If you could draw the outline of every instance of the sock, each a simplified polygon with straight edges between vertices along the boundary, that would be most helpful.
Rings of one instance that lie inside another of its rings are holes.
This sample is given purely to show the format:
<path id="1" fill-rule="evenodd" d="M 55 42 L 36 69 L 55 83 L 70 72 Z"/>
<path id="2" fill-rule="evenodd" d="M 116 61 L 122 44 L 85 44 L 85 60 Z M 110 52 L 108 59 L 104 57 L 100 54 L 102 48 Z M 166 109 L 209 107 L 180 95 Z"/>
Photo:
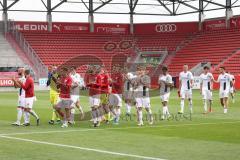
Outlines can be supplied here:
<path id="1" fill-rule="evenodd" d="M 143 121 L 143 114 L 142 110 L 138 110 L 138 115 L 139 123 L 142 123 Z"/>
<path id="2" fill-rule="evenodd" d="M 75 109 L 73 108 L 72 107 L 70 117 L 70 121 L 73 122 L 74 121 Z"/>
<path id="3" fill-rule="evenodd" d="M 181 112 L 184 112 L 184 100 L 181 100 Z"/>
<path id="4" fill-rule="evenodd" d="M 24 111 L 24 123 L 29 123 L 30 121 L 30 114 L 28 112 Z"/>
<path id="5" fill-rule="evenodd" d="M 170 113 L 168 109 L 168 106 L 164 106 L 166 107 L 166 114 L 169 115 L 170 115 Z"/>
<path id="6" fill-rule="evenodd" d="M 163 108 L 163 115 L 164 117 L 167 113 L 167 107 L 165 105 Z"/>
<path id="7" fill-rule="evenodd" d="M 189 107 L 191 113 L 193 110 L 192 104 L 192 100 L 193 99 L 189 100 Z"/>
<path id="8" fill-rule="evenodd" d="M 204 100 L 204 111 L 207 112 L 207 102 L 208 101 Z"/>
<path id="9" fill-rule="evenodd" d="M 92 113 L 93 123 L 97 123 L 97 114 L 96 110 L 92 110 Z"/>
<path id="10" fill-rule="evenodd" d="M 55 121 L 56 117 L 56 111 L 54 109 L 52 112 L 52 119 L 50 120 Z"/>
<path id="11" fill-rule="evenodd" d="M 120 118 L 121 112 L 120 108 L 116 108 L 116 116 L 117 122 L 118 122 Z"/>
<path id="12" fill-rule="evenodd" d="M 106 113 L 105 116 L 106 120 L 110 121 L 111 116 L 110 118 L 111 115 L 110 112 Z"/>
<path id="13" fill-rule="evenodd" d="M 126 113 L 131 114 L 131 105 L 127 103 L 126 104 Z"/>
<path id="14" fill-rule="evenodd" d="M 97 120 L 99 123 L 102 119 L 101 112 L 99 109 L 96 109 Z"/>
<path id="15" fill-rule="evenodd" d="M 150 108 L 149 109 L 148 113 L 149 121 L 153 121 L 152 112 Z"/>
<path id="16" fill-rule="evenodd" d="M 17 123 L 20 123 L 21 121 L 22 116 L 23 112 L 23 109 L 21 108 L 17 108 Z"/>
<path id="17" fill-rule="evenodd" d="M 36 114 L 34 110 L 30 110 L 29 113 L 37 119 L 39 119 L 38 115 Z"/>

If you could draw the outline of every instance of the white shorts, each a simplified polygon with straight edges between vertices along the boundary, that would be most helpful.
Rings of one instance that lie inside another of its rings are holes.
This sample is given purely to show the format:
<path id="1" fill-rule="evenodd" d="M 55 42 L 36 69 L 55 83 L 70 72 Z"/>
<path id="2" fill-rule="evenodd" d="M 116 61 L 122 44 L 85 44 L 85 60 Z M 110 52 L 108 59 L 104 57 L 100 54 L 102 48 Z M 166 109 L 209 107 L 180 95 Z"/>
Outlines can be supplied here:
<path id="1" fill-rule="evenodd" d="M 160 98 L 162 102 L 168 102 L 170 97 L 170 92 L 168 93 L 166 93 L 162 95 L 160 95 Z"/>
<path id="2" fill-rule="evenodd" d="M 148 97 L 137 97 L 136 100 L 136 107 L 138 108 L 142 107 L 146 108 L 150 108 L 151 107 L 150 102 L 150 98 Z"/>
<path id="3" fill-rule="evenodd" d="M 109 99 L 109 104 L 112 106 L 117 106 L 121 107 L 122 105 L 122 94 L 110 94 Z"/>
<path id="4" fill-rule="evenodd" d="M 202 90 L 202 98 L 205 100 L 212 100 L 212 92 L 213 91 L 209 90 L 205 89 L 207 90 Z"/>
<path id="5" fill-rule="evenodd" d="M 80 101 L 80 96 L 78 95 L 71 95 L 71 100 L 72 100 L 74 104 Z"/>
<path id="6" fill-rule="evenodd" d="M 192 90 L 181 90 L 180 93 L 182 99 L 192 99 Z"/>
<path id="7" fill-rule="evenodd" d="M 127 100 L 133 100 L 134 98 L 133 91 L 124 91 L 124 99 Z"/>
<path id="8" fill-rule="evenodd" d="M 90 107 L 97 106 L 101 105 L 100 104 L 100 94 L 95 95 L 91 96 L 89 98 Z"/>
<path id="9" fill-rule="evenodd" d="M 234 93 L 234 87 L 231 87 L 230 89 L 230 93 Z"/>
<path id="10" fill-rule="evenodd" d="M 229 90 L 223 90 L 225 91 L 220 91 L 219 94 L 219 98 L 228 98 L 229 96 Z"/>
<path id="11" fill-rule="evenodd" d="M 74 102 L 70 99 L 72 98 L 59 98 L 59 100 L 56 106 L 58 108 L 63 109 L 68 108 L 72 108 L 72 103 Z"/>
<path id="12" fill-rule="evenodd" d="M 25 106 L 23 107 L 28 108 L 32 109 L 33 108 L 33 104 L 36 99 L 35 97 L 28 97 L 30 98 L 25 98 Z"/>
<path id="13" fill-rule="evenodd" d="M 26 104 L 25 99 L 25 97 L 19 96 L 18 98 L 18 102 L 17 106 L 20 107 L 25 107 L 25 102 Z"/>

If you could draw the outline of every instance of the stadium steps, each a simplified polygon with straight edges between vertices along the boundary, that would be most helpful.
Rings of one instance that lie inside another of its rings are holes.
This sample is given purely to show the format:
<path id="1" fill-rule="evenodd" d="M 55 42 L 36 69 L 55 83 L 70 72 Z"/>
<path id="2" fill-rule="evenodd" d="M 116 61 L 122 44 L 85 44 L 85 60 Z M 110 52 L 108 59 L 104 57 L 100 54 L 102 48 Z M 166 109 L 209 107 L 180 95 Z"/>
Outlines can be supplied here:
<path id="1" fill-rule="evenodd" d="M 23 59 L 19 56 L 11 45 L 12 44 L 8 42 L 3 34 L 0 34 L 0 51 L 1 55 L 0 62 L 0 67 L 22 67 L 26 65 L 24 62 L 25 62 L 24 59 Z"/>

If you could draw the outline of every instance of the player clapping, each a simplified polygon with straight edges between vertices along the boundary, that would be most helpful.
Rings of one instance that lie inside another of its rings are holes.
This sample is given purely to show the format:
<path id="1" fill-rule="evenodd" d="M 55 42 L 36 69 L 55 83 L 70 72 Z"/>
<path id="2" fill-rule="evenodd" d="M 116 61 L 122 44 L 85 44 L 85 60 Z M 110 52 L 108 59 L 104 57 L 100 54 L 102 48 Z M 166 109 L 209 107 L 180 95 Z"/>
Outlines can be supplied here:
<path id="1" fill-rule="evenodd" d="M 22 82 L 14 78 L 13 77 L 13 81 L 15 85 L 16 86 L 25 90 L 25 112 L 26 112 L 30 113 L 28 114 L 26 114 L 25 121 L 26 122 L 22 125 L 29 126 L 30 124 L 30 120 L 29 114 L 31 114 L 32 116 L 36 118 L 37 126 L 40 124 L 40 120 L 38 115 L 37 115 L 33 109 L 33 106 L 34 102 L 36 99 L 34 91 L 34 81 L 30 74 L 30 70 L 25 70 L 24 74 L 26 79 L 25 83 Z"/>
<path id="2" fill-rule="evenodd" d="M 26 120 L 27 115 L 25 114 L 29 114 L 28 112 L 24 112 L 25 104 L 25 90 L 21 88 L 19 88 L 18 99 L 17 112 L 17 121 L 13 123 L 12 124 L 12 125 L 19 126 L 21 125 L 21 121 L 23 113 L 24 113 L 24 119 Z M 25 83 L 26 79 L 24 74 L 25 70 L 24 68 L 19 68 L 18 71 L 18 77 L 19 75 L 18 79 L 20 82 Z M 14 86 L 17 88 L 18 88 L 16 85 Z M 26 124 L 27 122 L 25 121 L 24 123 Z"/>
<path id="3" fill-rule="evenodd" d="M 68 68 L 63 67 L 62 69 L 61 67 L 61 73 L 60 77 L 57 82 L 57 85 L 60 90 L 60 94 L 59 97 L 60 97 L 59 101 L 55 107 L 56 110 L 61 117 L 62 117 L 63 121 L 62 128 L 67 128 L 69 121 L 71 124 L 70 113 L 70 109 L 71 111 L 73 101 L 71 99 L 70 93 L 72 85 L 72 78 L 70 77 Z M 64 110 L 65 112 L 61 111 Z"/>
<path id="4" fill-rule="evenodd" d="M 160 88 L 160 96 L 163 107 L 162 114 L 163 114 L 161 118 L 163 119 L 168 118 L 169 118 L 170 114 L 169 112 L 168 103 L 170 95 L 171 87 L 173 87 L 174 83 L 173 85 L 172 77 L 169 73 L 168 75 L 168 68 L 165 66 L 163 66 L 162 69 L 163 74 L 159 76 L 159 83 L 158 81 Z"/>
<path id="5" fill-rule="evenodd" d="M 74 122 L 75 106 L 78 109 L 81 115 L 81 119 L 85 118 L 84 117 L 84 113 L 81 105 L 80 104 L 80 87 L 83 87 L 83 84 L 81 82 L 81 76 L 76 72 L 76 68 L 77 67 L 73 66 L 70 71 L 70 75 L 72 79 L 71 96 L 71 100 L 73 101 L 71 109 L 71 117 L 70 115 L 71 122 L 72 124 L 76 123 Z"/>
<path id="6" fill-rule="evenodd" d="M 123 77 L 120 66 L 114 66 L 114 68 L 113 72 L 111 76 L 111 87 L 112 87 L 110 96 L 109 97 L 109 105 L 111 109 L 112 107 L 115 116 L 114 120 L 114 124 L 118 124 L 119 122 L 121 112 L 122 102 L 123 83 Z"/>
<path id="7" fill-rule="evenodd" d="M 143 120 L 143 113 L 142 109 L 145 108 L 148 114 L 149 125 L 153 124 L 153 118 L 151 109 L 149 93 L 149 89 L 151 84 L 151 80 L 149 76 L 147 74 L 145 67 L 138 67 L 137 70 L 137 77 L 133 79 L 134 89 L 134 95 L 136 102 L 137 111 L 138 119 L 138 126 L 140 126 L 144 125 Z"/>

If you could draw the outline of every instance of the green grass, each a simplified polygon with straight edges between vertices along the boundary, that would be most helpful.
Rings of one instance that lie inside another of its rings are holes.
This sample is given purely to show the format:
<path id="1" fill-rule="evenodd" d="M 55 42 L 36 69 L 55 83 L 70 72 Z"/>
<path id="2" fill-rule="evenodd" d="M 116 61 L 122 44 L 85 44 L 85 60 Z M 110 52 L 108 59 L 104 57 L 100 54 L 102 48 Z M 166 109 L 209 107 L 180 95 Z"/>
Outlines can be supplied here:
<path id="1" fill-rule="evenodd" d="M 191 120 L 183 118 L 177 120 L 163 121 L 156 121 L 153 126 L 149 126 L 145 121 L 145 127 L 136 127 L 136 120 L 128 121 L 122 120 L 118 126 L 102 124 L 98 129 L 91 128 L 91 124 L 88 120 L 82 121 L 78 121 L 75 126 L 63 129 L 58 125 L 51 126 L 47 123 L 51 116 L 51 108 L 49 107 L 48 92 L 36 92 L 38 100 L 35 104 L 34 108 L 41 118 L 41 126 L 37 127 L 33 118 L 31 118 L 32 126 L 28 127 L 14 127 L 10 125 L 16 118 L 16 108 L 17 92 L 0 92 L 0 160 L 64 160 L 68 159 L 75 160 L 111 160 L 142 159 L 139 157 L 130 157 L 134 155 L 171 160 L 200 160 L 204 159 L 211 160 L 236 160 L 240 159 L 240 102 L 239 95 L 237 95 L 235 104 L 230 103 L 229 113 L 224 115 L 218 99 L 218 93 L 214 91 L 214 112 L 206 115 L 202 114 L 203 110 L 201 97 L 198 91 L 194 91 L 194 113 Z M 169 105 L 171 113 L 176 114 L 179 108 L 179 101 L 175 90 L 171 96 Z M 161 111 L 161 106 L 159 97 L 153 97 L 151 100 L 153 112 L 157 114 Z M 89 111 L 88 101 L 88 97 L 81 97 L 81 102 L 86 112 Z M 124 153 L 129 155 L 118 155 L 113 153 Z M 105 154 L 101 151 L 109 151 Z M 19 133 L 29 133 L 27 134 L 17 134 Z M 58 146 L 63 144 L 68 146 Z M 97 149 L 95 150 L 87 150 L 85 149 Z M 123 106 L 123 115 L 125 109 Z M 132 112 L 135 113 L 135 108 Z"/>

